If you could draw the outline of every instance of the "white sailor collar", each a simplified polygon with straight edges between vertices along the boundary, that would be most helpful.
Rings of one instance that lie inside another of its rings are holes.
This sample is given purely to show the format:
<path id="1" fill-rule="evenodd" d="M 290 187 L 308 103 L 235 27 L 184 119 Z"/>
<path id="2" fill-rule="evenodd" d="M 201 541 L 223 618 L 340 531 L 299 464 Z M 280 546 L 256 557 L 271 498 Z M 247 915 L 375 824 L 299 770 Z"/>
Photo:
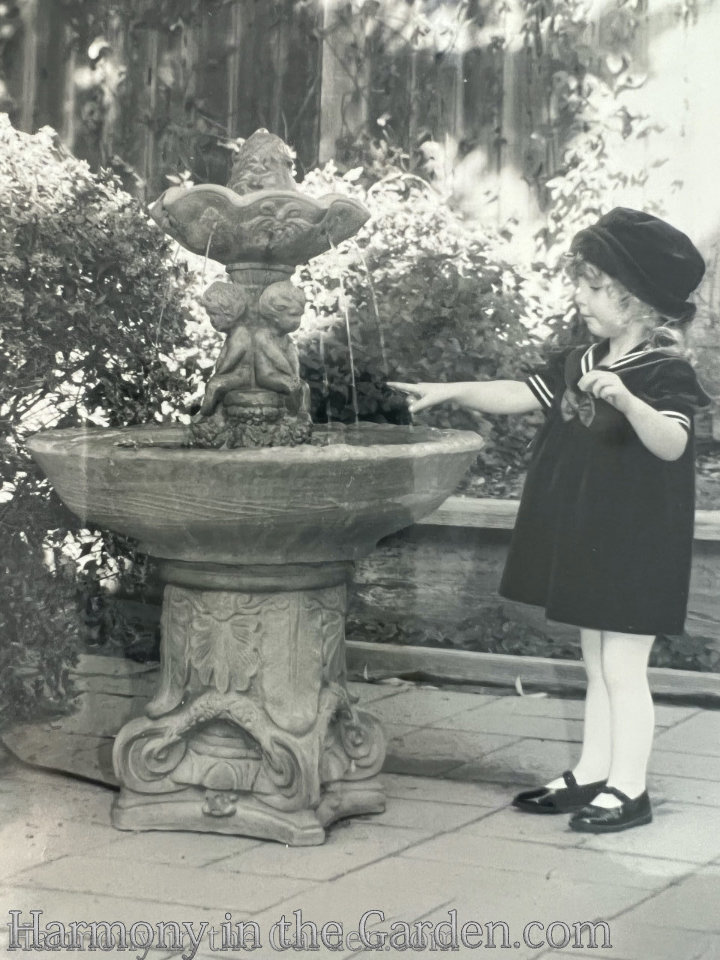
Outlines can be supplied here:
<path id="1" fill-rule="evenodd" d="M 602 361 L 608 350 L 608 341 L 604 340 L 590 345 L 580 359 L 581 373 L 583 375 L 598 367 L 614 371 L 628 369 L 639 366 L 644 366 L 665 360 L 667 355 L 651 347 L 647 340 L 643 341 L 612 363 L 607 365 Z"/>

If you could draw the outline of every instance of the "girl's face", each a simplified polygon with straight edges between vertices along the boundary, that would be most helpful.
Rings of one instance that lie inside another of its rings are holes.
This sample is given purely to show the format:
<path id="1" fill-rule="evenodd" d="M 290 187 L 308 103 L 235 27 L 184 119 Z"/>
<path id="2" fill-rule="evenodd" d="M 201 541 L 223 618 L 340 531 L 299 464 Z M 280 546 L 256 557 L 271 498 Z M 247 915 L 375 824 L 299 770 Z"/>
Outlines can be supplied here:
<path id="1" fill-rule="evenodd" d="M 619 292 L 609 276 L 598 270 L 593 270 L 589 276 L 582 275 L 576 278 L 575 301 L 586 322 L 588 329 L 594 336 L 611 339 L 621 334 L 627 327 L 627 318 L 622 310 Z"/>

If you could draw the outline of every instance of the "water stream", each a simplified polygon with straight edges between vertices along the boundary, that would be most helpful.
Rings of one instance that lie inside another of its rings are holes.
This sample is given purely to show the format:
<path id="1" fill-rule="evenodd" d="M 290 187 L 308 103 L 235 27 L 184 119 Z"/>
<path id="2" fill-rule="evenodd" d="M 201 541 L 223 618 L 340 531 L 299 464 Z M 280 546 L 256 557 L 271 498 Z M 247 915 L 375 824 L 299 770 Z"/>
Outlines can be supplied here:
<path id="1" fill-rule="evenodd" d="M 169 276 L 160 311 L 156 332 L 155 343 L 155 348 L 159 347 L 161 331 L 164 314 L 169 299 L 173 281 L 172 277 Z M 181 245 L 176 242 L 176 248 L 172 257 L 172 265 L 175 266 L 181 250 Z"/>
<path id="2" fill-rule="evenodd" d="M 320 331 L 319 336 L 319 355 L 322 372 L 322 394 L 325 401 L 326 419 L 326 425 L 329 433 L 331 422 L 330 397 L 330 390 L 329 381 L 325 356 L 325 336 L 324 331 Z"/>
<path id="3" fill-rule="evenodd" d="M 357 388 L 353 347 L 351 333 L 350 313 L 349 306 L 345 290 L 342 273 L 338 273 L 338 280 L 339 284 L 338 291 L 338 302 L 345 319 L 351 379 L 351 397 L 354 414 L 354 424 L 359 425 L 359 406 Z M 333 251 L 337 254 L 337 248 L 330 237 L 328 236 Z"/>
<path id="4" fill-rule="evenodd" d="M 207 266 L 211 245 L 215 230 L 215 224 L 211 230 L 209 234 L 204 257 L 201 279 L 201 282 L 204 283 L 205 279 Z"/>
<path id="5" fill-rule="evenodd" d="M 370 292 L 370 299 L 377 328 L 382 364 L 381 372 L 386 380 L 389 374 L 389 369 L 382 321 L 380 315 L 379 307 L 375 288 L 370 269 L 362 249 L 354 238 L 349 241 L 353 244 L 365 271 L 367 281 Z"/>
<path id="6" fill-rule="evenodd" d="M 390 373 L 383 327 L 383 323 L 380 313 L 377 295 L 369 266 L 363 251 L 355 239 L 351 238 L 349 242 L 353 244 L 364 269 L 370 293 L 370 300 L 376 324 L 382 364 L 380 370 L 384 383 L 390 378 Z M 409 427 L 411 431 L 414 425 L 413 414 L 408 410 L 410 421 Z"/>

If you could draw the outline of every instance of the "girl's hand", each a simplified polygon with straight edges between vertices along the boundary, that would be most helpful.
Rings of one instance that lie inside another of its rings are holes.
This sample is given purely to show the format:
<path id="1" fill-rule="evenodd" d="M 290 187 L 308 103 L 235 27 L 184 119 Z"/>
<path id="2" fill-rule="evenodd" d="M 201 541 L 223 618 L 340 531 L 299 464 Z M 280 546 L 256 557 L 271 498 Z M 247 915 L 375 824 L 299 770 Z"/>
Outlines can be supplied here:
<path id="1" fill-rule="evenodd" d="M 608 402 L 622 413 L 627 414 L 633 402 L 636 398 L 627 388 L 619 376 L 611 371 L 607 370 L 592 370 L 581 378 L 578 383 L 578 389 Z"/>
<path id="2" fill-rule="evenodd" d="M 407 394 L 414 399 L 409 402 L 408 408 L 411 413 L 415 413 L 425 409 L 454 399 L 453 384 L 433 383 L 420 383 L 414 384 L 398 382 L 388 382 L 388 386 L 392 389 Z"/>

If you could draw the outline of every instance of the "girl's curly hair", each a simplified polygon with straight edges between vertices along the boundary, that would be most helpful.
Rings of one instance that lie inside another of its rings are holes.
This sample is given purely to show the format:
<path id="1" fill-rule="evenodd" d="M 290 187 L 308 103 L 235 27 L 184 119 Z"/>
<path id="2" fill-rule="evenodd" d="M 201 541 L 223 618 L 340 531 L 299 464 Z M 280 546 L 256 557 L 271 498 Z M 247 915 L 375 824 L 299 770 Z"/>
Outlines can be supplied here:
<path id="1" fill-rule="evenodd" d="M 565 258 L 565 270 L 572 281 L 576 282 L 581 278 L 586 280 L 592 285 L 604 287 L 615 292 L 619 306 L 628 319 L 642 321 L 647 333 L 647 349 L 660 350 L 670 355 L 691 358 L 691 352 L 686 345 L 684 331 L 691 321 L 667 317 L 634 295 L 620 282 L 577 254 L 568 254 Z"/>

